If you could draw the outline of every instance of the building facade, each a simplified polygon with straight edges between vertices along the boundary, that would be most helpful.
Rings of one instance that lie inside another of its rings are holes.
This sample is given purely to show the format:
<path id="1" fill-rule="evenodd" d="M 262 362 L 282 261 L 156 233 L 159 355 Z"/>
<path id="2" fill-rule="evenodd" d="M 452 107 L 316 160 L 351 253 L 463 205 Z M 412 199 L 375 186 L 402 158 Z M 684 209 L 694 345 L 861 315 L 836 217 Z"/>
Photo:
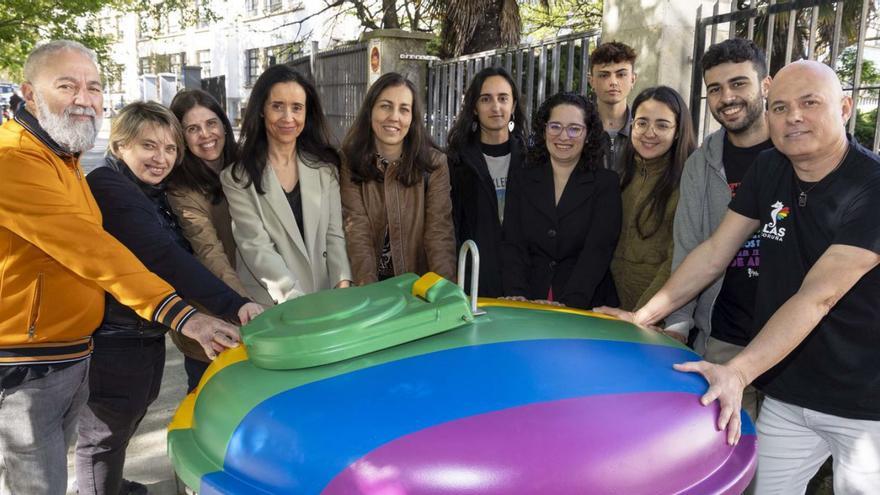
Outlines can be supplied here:
<path id="1" fill-rule="evenodd" d="M 117 41 L 110 47 L 109 62 L 104 68 L 107 90 L 106 107 L 116 109 L 128 102 L 138 100 L 155 100 L 167 104 L 181 85 L 183 67 L 199 66 L 202 79 L 215 78 L 211 82 L 224 88 L 226 109 L 233 123 L 238 120 L 253 84 L 265 68 L 273 64 L 287 62 L 312 50 L 312 41 L 317 41 L 320 49 L 330 48 L 358 39 L 361 29 L 356 20 L 325 9 L 321 3 L 297 0 L 200 0 L 208 9 L 197 11 L 196 20 L 185 25 L 179 14 L 171 14 L 157 18 L 147 15 L 123 14 L 108 8 L 103 11 L 98 22 L 101 33 L 112 35 Z"/>

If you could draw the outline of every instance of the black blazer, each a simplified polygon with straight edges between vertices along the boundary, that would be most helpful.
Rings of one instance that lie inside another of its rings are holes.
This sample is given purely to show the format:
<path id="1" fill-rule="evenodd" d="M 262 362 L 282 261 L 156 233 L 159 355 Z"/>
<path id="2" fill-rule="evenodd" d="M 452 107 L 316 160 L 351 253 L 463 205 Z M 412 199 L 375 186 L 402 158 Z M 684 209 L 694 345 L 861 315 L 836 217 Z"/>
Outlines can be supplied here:
<path id="1" fill-rule="evenodd" d="M 499 297 L 503 294 L 501 256 L 502 226 L 499 218 L 498 203 L 495 188 L 479 143 L 475 139 L 456 153 L 449 150 L 447 154 L 450 165 L 453 217 L 458 250 L 465 240 L 474 240 L 479 248 L 480 258 L 479 295 L 485 297 Z M 512 176 L 522 171 L 525 160 L 525 145 L 517 138 L 511 136 L 511 150 L 508 185 Z M 470 281 L 466 279 L 465 289 L 469 291 Z"/>
<path id="2" fill-rule="evenodd" d="M 198 304 L 215 316 L 238 322 L 237 312 L 247 301 L 214 275 L 193 256 L 189 245 L 185 240 L 174 216 L 167 204 L 164 187 L 145 184 L 138 180 L 123 162 L 108 156 L 104 164 L 87 175 L 87 181 L 102 214 L 104 229 L 124 245 L 150 270 L 165 280 L 188 302 Z M 104 320 L 96 333 L 103 336 L 124 337 L 152 337 L 163 334 L 166 329 L 159 324 L 142 318 L 107 294 Z"/>
<path id="3" fill-rule="evenodd" d="M 553 299 L 572 307 L 587 309 L 601 305 L 618 306 L 619 302 L 610 272 L 610 263 L 620 234 L 622 209 L 618 175 L 606 169 L 584 170 L 579 167 L 572 172 L 558 204 L 554 205 L 555 197 L 552 169 L 549 163 L 543 166 L 525 169 L 508 184 L 503 231 L 502 257 L 504 266 L 503 281 L 505 296 L 522 296 L 528 299 L 546 299 L 552 285 Z"/>

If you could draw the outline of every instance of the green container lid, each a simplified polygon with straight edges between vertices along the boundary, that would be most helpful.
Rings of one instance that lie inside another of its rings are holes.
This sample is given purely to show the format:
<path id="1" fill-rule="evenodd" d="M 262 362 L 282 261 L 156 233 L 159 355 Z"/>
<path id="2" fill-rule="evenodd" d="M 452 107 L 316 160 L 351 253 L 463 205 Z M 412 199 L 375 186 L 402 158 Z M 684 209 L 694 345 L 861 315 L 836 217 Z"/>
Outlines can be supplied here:
<path id="1" fill-rule="evenodd" d="M 414 274 L 406 274 L 362 287 L 327 290 L 297 298 L 269 309 L 240 330 L 251 361 L 258 367 L 277 370 L 306 368 L 337 362 L 456 328 L 473 320 L 466 295 L 457 285 L 430 272 L 421 278 Z"/>

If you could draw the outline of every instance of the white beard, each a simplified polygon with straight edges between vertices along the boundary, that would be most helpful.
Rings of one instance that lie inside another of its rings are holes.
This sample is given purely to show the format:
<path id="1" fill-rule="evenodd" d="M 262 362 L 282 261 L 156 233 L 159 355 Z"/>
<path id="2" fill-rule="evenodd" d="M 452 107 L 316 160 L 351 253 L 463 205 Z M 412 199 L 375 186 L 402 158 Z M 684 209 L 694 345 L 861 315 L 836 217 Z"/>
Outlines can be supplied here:
<path id="1" fill-rule="evenodd" d="M 102 118 L 97 116 L 93 108 L 74 105 L 68 106 L 61 115 L 53 114 L 44 100 L 41 99 L 39 95 L 35 94 L 35 101 L 37 108 L 37 118 L 41 126 L 53 140 L 67 151 L 73 153 L 82 153 L 93 147 L 102 122 Z M 71 119 L 71 115 L 88 115 L 94 117 L 89 121 L 76 121 Z"/>

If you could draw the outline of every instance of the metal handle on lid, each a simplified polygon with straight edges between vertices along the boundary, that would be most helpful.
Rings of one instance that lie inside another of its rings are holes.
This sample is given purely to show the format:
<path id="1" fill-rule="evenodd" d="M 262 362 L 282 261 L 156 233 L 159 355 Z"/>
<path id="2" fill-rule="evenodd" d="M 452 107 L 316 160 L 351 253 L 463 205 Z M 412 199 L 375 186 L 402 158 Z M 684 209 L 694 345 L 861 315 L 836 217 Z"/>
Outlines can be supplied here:
<path id="1" fill-rule="evenodd" d="M 462 245 L 459 253 L 457 274 L 458 286 L 464 291 L 465 277 L 465 268 L 468 252 L 470 252 L 472 259 L 470 291 L 470 299 L 471 311 L 474 316 L 484 315 L 485 311 L 478 309 L 477 305 L 478 293 L 479 268 L 480 264 L 479 251 L 476 243 L 472 240 L 467 240 Z"/>

